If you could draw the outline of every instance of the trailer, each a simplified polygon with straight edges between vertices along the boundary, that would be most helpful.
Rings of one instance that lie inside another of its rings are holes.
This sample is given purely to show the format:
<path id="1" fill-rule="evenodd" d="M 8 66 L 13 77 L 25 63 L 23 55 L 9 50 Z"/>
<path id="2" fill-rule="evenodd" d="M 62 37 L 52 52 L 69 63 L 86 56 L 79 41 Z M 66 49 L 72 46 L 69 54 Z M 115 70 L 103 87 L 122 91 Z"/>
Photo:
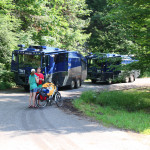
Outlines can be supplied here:
<path id="1" fill-rule="evenodd" d="M 17 85 L 19 85 L 23 86 L 26 91 L 29 87 L 28 82 L 29 75 L 32 68 L 36 69 L 41 66 L 41 72 L 44 76 L 45 80 L 45 82 L 52 82 L 58 86 L 58 87 L 69 86 L 73 89 L 74 88 L 79 88 L 84 80 L 86 79 L 87 75 L 87 63 L 85 57 L 84 57 L 79 53 L 80 52 L 63 50 L 58 48 L 43 46 L 29 46 L 28 48 L 24 48 L 24 45 L 18 45 L 19 49 L 20 50 L 15 50 L 12 52 L 11 71 L 14 72 L 15 76 L 15 81 Z"/>
<path id="2" fill-rule="evenodd" d="M 112 83 L 113 81 L 117 81 L 117 79 L 120 83 L 120 81 L 128 83 L 128 82 L 132 82 L 140 75 L 140 71 L 138 70 L 133 70 L 129 71 L 121 70 L 122 69 L 118 67 L 129 64 L 133 63 L 131 62 L 139 61 L 137 60 L 132 59 L 132 57 L 126 55 L 112 54 L 101 53 L 98 55 L 92 54 L 90 52 L 88 56 L 86 56 L 87 62 L 87 79 L 91 79 L 92 83 L 96 83 L 97 81 L 102 82 Z"/>

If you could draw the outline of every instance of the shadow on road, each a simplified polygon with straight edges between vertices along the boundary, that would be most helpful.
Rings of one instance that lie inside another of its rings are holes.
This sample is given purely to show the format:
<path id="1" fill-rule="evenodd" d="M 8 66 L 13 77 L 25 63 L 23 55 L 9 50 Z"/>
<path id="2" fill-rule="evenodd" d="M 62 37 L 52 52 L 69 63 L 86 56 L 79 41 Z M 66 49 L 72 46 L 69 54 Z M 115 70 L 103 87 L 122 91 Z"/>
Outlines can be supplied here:
<path id="1" fill-rule="evenodd" d="M 66 113 L 54 106 L 47 106 L 46 108 L 42 109 L 31 109 L 27 108 L 28 105 L 29 93 L 25 93 L 23 89 L 13 89 L 15 90 L 4 91 L 0 92 L 0 132 L 9 132 L 11 137 L 12 136 L 18 136 L 24 134 L 49 132 L 53 134 L 65 134 L 78 133 L 80 134 L 90 132 L 106 132 L 111 133 L 115 131 L 119 131 L 118 129 L 106 128 L 101 125 L 99 125 L 84 118 L 70 114 Z M 90 90 L 95 90 L 99 91 L 104 90 L 119 90 L 139 87 L 139 85 L 134 84 L 130 83 L 126 84 L 114 84 L 110 85 L 100 84 L 84 83 L 81 88 L 72 90 L 64 90 L 60 91 L 62 95 L 63 98 L 69 98 L 69 99 L 80 95 L 83 91 Z M 15 134 L 10 134 L 13 132 L 18 132 Z"/>
<path id="2" fill-rule="evenodd" d="M 112 132 L 116 130 L 117 129 L 107 128 L 103 127 L 102 125 L 98 125 L 84 118 L 84 119 L 80 117 L 65 113 L 61 110 L 55 106 L 47 106 L 46 108 L 42 109 L 31 109 L 27 108 L 28 104 L 28 95 L 24 96 L 17 96 L 17 93 L 15 96 L 11 96 L 7 95 L 0 96 L 0 132 L 7 132 L 11 133 L 14 132 L 18 132 L 10 136 L 18 136 L 23 134 L 36 133 L 41 134 L 39 133 L 49 132 L 53 134 L 63 134 L 78 133 L 95 132 L 93 131 L 104 132 Z"/>
<path id="3" fill-rule="evenodd" d="M 16 88 L 8 89 L 4 90 L 0 90 L 0 94 L 14 94 L 17 93 L 15 94 L 20 93 L 29 93 L 25 91 L 23 87 L 18 87 Z"/>

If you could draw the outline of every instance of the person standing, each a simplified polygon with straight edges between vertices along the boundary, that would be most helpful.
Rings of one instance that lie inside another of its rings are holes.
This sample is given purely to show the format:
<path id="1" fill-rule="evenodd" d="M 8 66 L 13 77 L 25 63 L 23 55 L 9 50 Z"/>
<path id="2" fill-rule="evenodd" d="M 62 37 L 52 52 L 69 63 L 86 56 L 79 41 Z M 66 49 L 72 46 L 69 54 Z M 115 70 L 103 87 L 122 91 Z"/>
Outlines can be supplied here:
<path id="1" fill-rule="evenodd" d="M 37 73 L 34 74 L 39 78 L 39 82 L 37 87 L 40 88 L 42 88 L 42 84 L 44 81 L 44 76 L 41 72 L 41 68 L 39 66 L 37 69 Z"/>
<path id="2" fill-rule="evenodd" d="M 37 83 L 39 83 L 39 79 L 38 78 L 35 74 L 35 69 L 31 69 L 31 73 L 29 77 L 30 92 L 29 103 L 29 108 L 34 107 L 36 107 L 35 102 L 35 97 L 37 90 Z M 33 105 L 31 105 L 31 100 L 33 103 Z"/>

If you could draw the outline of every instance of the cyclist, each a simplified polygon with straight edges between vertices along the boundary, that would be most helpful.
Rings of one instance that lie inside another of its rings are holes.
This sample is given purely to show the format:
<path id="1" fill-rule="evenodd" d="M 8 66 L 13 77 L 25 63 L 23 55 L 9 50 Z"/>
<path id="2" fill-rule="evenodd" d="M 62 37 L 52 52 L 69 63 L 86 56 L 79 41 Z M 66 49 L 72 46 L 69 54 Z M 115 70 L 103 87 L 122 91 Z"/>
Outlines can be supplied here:
<path id="1" fill-rule="evenodd" d="M 41 68 L 39 66 L 37 69 L 37 73 L 34 74 L 39 78 L 38 88 L 42 88 L 42 84 L 44 81 L 44 76 L 41 72 Z"/>

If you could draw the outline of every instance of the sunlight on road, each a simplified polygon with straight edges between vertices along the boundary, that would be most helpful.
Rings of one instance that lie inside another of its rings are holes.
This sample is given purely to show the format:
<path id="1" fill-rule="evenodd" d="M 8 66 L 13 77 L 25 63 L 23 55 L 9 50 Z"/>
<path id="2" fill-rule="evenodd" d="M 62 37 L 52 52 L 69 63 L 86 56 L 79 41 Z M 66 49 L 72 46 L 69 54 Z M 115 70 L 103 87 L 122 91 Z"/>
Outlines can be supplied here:
<path id="1" fill-rule="evenodd" d="M 70 150 L 92 150 L 90 149 L 99 150 L 125 150 L 129 149 L 140 150 L 150 150 L 150 136 L 142 135 L 135 133 L 125 131 L 110 127 L 105 127 L 99 123 L 93 122 L 90 119 L 73 115 L 73 114 L 65 112 L 55 106 L 48 106 L 43 109 L 28 109 L 28 103 L 29 93 L 14 91 L 10 92 L 11 91 L 6 91 L 0 92 L 0 146 L 2 150 L 18 149 L 21 150 L 45 150 L 54 149 L 63 150 L 61 149 Z M 91 89 L 94 90 L 104 90 L 130 88 L 134 86 L 138 87 L 142 85 L 137 82 L 139 82 L 148 86 L 150 83 L 150 79 L 137 79 L 137 81 L 133 83 L 125 84 L 114 84 L 110 85 L 102 84 L 98 84 L 84 83 L 81 88 L 72 90 L 65 89 L 60 91 L 63 98 L 69 98 L 71 99 L 80 95 L 83 91 Z"/>

